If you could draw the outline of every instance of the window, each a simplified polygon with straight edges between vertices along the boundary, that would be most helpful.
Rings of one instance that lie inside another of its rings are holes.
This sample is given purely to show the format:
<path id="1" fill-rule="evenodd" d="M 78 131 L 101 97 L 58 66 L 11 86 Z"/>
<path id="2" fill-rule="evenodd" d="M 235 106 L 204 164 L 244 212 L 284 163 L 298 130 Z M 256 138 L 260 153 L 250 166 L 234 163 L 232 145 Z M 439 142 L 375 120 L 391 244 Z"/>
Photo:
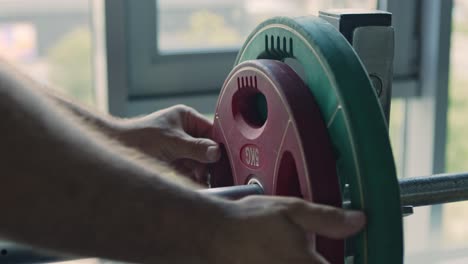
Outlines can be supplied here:
<path id="1" fill-rule="evenodd" d="M 406 103 L 405 105 L 405 100 L 401 99 L 393 99 L 391 105 L 391 112 L 390 117 L 389 132 L 392 148 L 397 170 L 397 175 L 401 176 L 403 173 L 404 153 L 402 153 L 404 149 L 402 145 L 402 141 L 404 133 L 405 109 Z"/>
<path id="2" fill-rule="evenodd" d="M 20 1 L 0 0 L 0 56 L 10 61 L 23 69 L 37 80 L 43 83 L 50 85 L 73 98 L 89 105 L 94 105 L 94 97 L 92 71 L 91 34 L 89 20 L 89 2 L 85 0 L 77 0 L 64 2 L 56 0 Z"/>
<path id="3" fill-rule="evenodd" d="M 410 97 L 406 100 L 404 144 L 404 157 L 403 176 L 421 176 L 446 172 L 446 154 L 451 152 L 450 147 L 446 153 L 447 129 L 448 83 L 449 78 L 448 73 L 450 54 L 451 23 L 456 21 L 456 13 L 459 1 L 452 5 L 452 1 L 416 1 L 417 7 L 412 15 L 416 26 L 413 34 L 416 38 L 418 59 L 412 62 L 416 65 L 418 87 L 416 95 Z M 450 204 L 429 206 L 415 209 L 415 214 L 405 219 L 405 257 L 406 263 L 465 263 L 468 256 L 468 243 L 456 243 L 448 241 L 447 236 L 451 236 L 450 231 L 457 229 L 459 233 L 463 232 L 462 228 L 458 229 L 457 225 L 461 219 L 450 219 L 458 216 L 454 213 L 448 218 L 446 208 L 457 207 L 462 204 Z M 449 126 L 453 125 L 449 121 Z"/>
<path id="4" fill-rule="evenodd" d="M 448 172 L 457 172 L 468 171 L 468 165 L 466 162 L 468 159 L 468 139 L 465 132 L 468 128 L 468 121 L 467 117 L 468 109 L 468 77 L 465 72 L 468 66 L 468 53 L 465 48 L 468 47 L 468 3 L 465 1 L 454 1 L 454 5 L 452 17 L 452 33 L 451 38 L 449 95 L 447 147 L 447 154 L 446 159 Z M 442 211 L 442 242 L 444 247 L 453 249 L 462 248 L 467 252 L 468 244 L 468 202 L 457 203 L 444 205 Z"/>
<path id="5" fill-rule="evenodd" d="M 121 60 L 112 59 L 113 63 L 108 63 L 110 76 L 122 76 L 117 80 L 109 80 L 117 85 L 108 86 L 117 91 L 125 98 L 116 98 L 117 105 L 113 111 L 113 100 L 110 100 L 111 112 L 124 115 L 148 112 L 167 106 L 166 102 L 174 100 L 185 103 L 205 112 L 213 111 L 219 89 L 231 68 L 238 50 L 246 37 L 258 23 L 268 17 L 280 15 L 294 16 L 317 13 L 319 9 L 352 7 L 373 8 L 377 6 L 377 0 L 343 1 L 276 1 L 274 6 L 268 1 L 257 0 L 253 1 L 235 1 L 231 0 L 217 1 L 212 0 L 184 1 L 156 1 L 152 0 L 136 1 L 120 1 L 107 4 L 113 11 L 107 15 L 127 19 L 118 25 L 108 22 L 107 27 L 112 31 L 120 31 L 119 35 L 126 36 L 124 45 L 128 56 L 121 55 Z M 128 69 L 113 69 L 116 64 L 128 64 Z M 125 87 L 117 88 L 119 83 L 126 83 Z M 122 29 L 122 23 L 129 26 Z"/>
<path id="6" fill-rule="evenodd" d="M 374 9 L 377 5 L 375 0 L 343 1 L 336 1 L 332 2 L 321 0 L 310 1 L 298 0 L 291 1 L 284 0 L 272 2 L 267 0 L 225 0 L 221 1 L 211 0 L 203 0 L 189 1 L 179 0 L 175 1 L 169 0 L 158 0 L 156 5 L 158 26 L 157 30 L 158 48 L 160 53 L 209 51 L 216 50 L 233 50 L 238 49 L 251 31 L 260 23 L 268 18 L 275 16 L 295 16 L 309 14 L 317 14 L 319 10 L 333 7 L 362 8 Z"/>

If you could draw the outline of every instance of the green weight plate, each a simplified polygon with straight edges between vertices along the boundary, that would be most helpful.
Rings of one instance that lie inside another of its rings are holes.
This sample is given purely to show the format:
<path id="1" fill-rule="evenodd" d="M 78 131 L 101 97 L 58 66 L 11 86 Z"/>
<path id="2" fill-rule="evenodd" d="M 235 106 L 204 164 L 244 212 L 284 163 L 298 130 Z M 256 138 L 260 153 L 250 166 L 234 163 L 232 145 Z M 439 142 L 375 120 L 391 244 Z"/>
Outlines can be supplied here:
<path id="1" fill-rule="evenodd" d="M 351 208 L 362 210 L 366 213 L 368 223 L 366 229 L 355 237 L 347 241 L 348 252 L 352 252 L 352 257 L 346 258 L 347 262 L 352 259 L 353 263 L 380 264 L 403 263 L 403 249 L 402 220 L 398 182 L 386 125 L 382 111 L 367 74 L 358 57 L 344 37 L 332 26 L 320 18 L 308 16 L 293 19 L 281 17 L 270 19 L 259 25 L 247 39 L 236 60 L 236 65 L 244 61 L 254 59 L 274 59 L 284 61 L 288 58 L 296 59 L 303 68 L 305 82 L 316 98 L 325 121 L 334 147 L 337 161 L 337 169 L 342 190 L 343 200 L 351 201 Z"/>

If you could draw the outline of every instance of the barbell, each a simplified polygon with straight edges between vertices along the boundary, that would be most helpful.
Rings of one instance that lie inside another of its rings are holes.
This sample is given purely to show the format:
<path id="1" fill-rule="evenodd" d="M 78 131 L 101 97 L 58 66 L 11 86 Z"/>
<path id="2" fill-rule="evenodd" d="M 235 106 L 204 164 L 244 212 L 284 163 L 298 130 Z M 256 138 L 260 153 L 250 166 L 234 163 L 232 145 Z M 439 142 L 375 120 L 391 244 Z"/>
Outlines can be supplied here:
<path id="1" fill-rule="evenodd" d="M 389 14 L 384 12 L 364 13 L 333 12 L 322 13 L 323 18 L 334 23 L 336 27 L 321 18 L 313 17 L 288 18 L 280 17 L 267 20 L 261 24 L 252 32 L 239 52 L 234 68 L 227 78 L 221 90 L 215 113 L 213 138 L 223 146 L 222 160 L 212 168 L 211 187 L 248 185 L 242 188 L 237 187 L 210 191 L 219 195 L 228 194 L 238 197 L 249 193 L 256 194 L 295 196 L 313 202 L 365 211 L 368 219 L 366 228 L 356 236 L 345 241 L 332 240 L 316 236 L 315 249 L 332 263 L 403 263 L 403 239 L 402 216 L 412 214 L 412 207 L 468 199 L 466 174 L 411 178 L 398 181 L 388 133 L 390 85 L 393 55 L 393 30 L 390 25 Z M 369 36 L 381 38 L 368 41 Z"/>
<path id="2" fill-rule="evenodd" d="M 378 36 L 377 42 L 393 42 L 393 30 L 390 25 L 389 14 L 384 12 L 356 13 L 335 11 L 321 13 L 321 18 L 311 16 L 295 18 L 277 17 L 263 22 L 252 32 L 239 52 L 234 68 L 228 76 L 220 92 L 214 118 L 213 139 L 220 144 L 223 154 L 221 160 L 210 168 L 209 188 L 200 192 L 235 200 L 250 195 L 274 195 L 299 197 L 312 202 L 365 211 L 368 221 L 366 228 L 359 234 L 345 241 L 316 237 L 315 249 L 332 263 L 371 263 L 388 264 L 403 263 L 403 239 L 402 216 L 413 213 L 411 207 L 468 200 L 468 173 L 409 178 L 398 180 L 388 134 L 388 123 L 393 45 L 380 45 L 373 50 L 365 40 L 369 36 Z M 14 245 L 6 245 L 0 251 L 0 262 L 25 263 L 57 260 L 61 258 L 45 256 Z"/>

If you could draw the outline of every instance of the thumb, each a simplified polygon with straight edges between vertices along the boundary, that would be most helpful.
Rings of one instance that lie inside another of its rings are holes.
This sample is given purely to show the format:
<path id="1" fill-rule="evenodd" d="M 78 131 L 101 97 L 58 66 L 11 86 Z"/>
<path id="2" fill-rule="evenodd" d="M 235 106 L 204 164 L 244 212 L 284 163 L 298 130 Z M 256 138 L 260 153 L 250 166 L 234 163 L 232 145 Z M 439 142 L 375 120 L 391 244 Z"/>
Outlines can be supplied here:
<path id="1" fill-rule="evenodd" d="M 188 135 L 184 137 L 178 139 L 180 139 L 174 151 L 178 152 L 176 156 L 183 158 L 191 159 L 203 163 L 212 163 L 218 161 L 221 155 L 221 151 L 219 145 L 215 142 L 209 139 L 203 138 L 195 138 Z"/>

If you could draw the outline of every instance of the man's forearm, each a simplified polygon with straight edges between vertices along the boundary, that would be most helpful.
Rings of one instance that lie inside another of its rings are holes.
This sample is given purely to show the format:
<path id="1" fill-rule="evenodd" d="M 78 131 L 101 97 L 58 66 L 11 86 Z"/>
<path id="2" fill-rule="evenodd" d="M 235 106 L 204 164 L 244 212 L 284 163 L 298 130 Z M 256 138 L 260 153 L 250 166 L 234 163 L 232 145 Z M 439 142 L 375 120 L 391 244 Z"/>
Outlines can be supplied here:
<path id="1" fill-rule="evenodd" d="M 46 87 L 41 87 L 39 91 L 41 92 L 53 101 L 56 102 L 59 107 L 61 107 L 67 111 L 85 121 L 106 134 L 110 136 L 115 136 L 115 134 L 120 128 L 120 119 L 104 113 L 90 111 L 87 107 L 76 102 L 53 90 Z"/>
<path id="2" fill-rule="evenodd" d="M 9 239 L 45 248 L 77 254 L 144 263 L 173 261 L 170 263 L 197 262 L 209 248 L 211 234 L 201 234 L 202 230 L 209 230 L 208 226 L 217 226 L 224 213 L 225 202 L 198 194 L 179 184 L 161 178 L 151 165 L 130 157 L 138 154 L 112 144 L 98 133 L 91 130 L 65 111 L 61 111 L 53 102 L 31 88 L 32 82 L 25 81 L 4 64 L 0 64 L 0 112 L 3 118 L 1 123 L 0 154 L 2 169 L 0 189 L 0 200 L 2 204 L 2 216 L 0 220 L 0 236 Z M 191 243 L 187 244 L 183 238 L 191 236 Z M 124 152 L 128 154 L 117 155 Z"/>

